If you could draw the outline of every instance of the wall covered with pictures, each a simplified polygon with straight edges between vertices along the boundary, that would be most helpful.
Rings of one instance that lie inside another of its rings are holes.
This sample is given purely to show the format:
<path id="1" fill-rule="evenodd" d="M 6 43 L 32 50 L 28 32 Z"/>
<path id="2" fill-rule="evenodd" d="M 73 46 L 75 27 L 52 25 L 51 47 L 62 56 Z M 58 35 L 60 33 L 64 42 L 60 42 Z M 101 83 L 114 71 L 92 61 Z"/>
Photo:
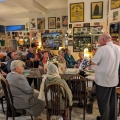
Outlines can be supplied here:
<path id="1" fill-rule="evenodd" d="M 48 10 L 48 13 L 46 14 L 38 14 L 40 13 L 31 12 L 30 19 L 30 30 L 41 30 L 56 29 L 67 29 L 68 25 L 68 13 L 67 8 L 63 8 L 63 9 L 52 10 Z"/>

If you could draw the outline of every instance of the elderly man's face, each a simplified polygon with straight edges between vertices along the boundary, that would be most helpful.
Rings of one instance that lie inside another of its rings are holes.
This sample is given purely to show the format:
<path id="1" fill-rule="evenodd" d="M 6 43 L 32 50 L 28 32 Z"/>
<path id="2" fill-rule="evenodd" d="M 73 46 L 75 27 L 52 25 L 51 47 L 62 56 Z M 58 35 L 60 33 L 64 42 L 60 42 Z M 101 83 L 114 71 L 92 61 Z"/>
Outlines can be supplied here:
<path id="1" fill-rule="evenodd" d="M 16 52 L 12 52 L 11 56 L 13 60 L 16 60 L 18 58 L 18 54 Z"/>
<path id="2" fill-rule="evenodd" d="M 17 73 L 22 74 L 24 70 L 24 66 L 21 66 L 16 68 Z"/>
<path id="3" fill-rule="evenodd" d="M 33 48 L 30 48 L 29 51 L 30 53 L 34 53 Z"/>

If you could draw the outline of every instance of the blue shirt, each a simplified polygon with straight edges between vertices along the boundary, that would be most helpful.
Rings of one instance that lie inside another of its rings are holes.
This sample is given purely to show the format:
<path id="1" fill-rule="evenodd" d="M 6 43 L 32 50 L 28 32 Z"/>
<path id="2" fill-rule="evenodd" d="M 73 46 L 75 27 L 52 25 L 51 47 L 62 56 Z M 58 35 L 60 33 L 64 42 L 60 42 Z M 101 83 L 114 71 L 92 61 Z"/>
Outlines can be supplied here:
<path id="1" fill-rule="evenodd" d="M 35 58 L 35 55 L 32 53 L 28 52 L 27 56 L 27 60 L 30 60 L 30 58 Z"/>
<path id="2" fill-rule="evenodd" d="M 12 63 L 13 59 L 10 59 L 7 63 L 7 72 L 11 72 L 10 65 L 11 67 L 11 61 Z"/>

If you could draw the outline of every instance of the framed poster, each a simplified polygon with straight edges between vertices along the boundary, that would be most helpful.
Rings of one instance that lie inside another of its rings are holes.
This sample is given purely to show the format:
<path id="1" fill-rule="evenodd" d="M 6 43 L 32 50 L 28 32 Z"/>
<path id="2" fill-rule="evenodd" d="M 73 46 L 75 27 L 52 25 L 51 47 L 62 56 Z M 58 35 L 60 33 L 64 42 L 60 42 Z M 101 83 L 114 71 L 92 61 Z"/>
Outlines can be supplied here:
<path id="1" fill-rule="evenodd" d="M 44 17 L 42 18 L 37 18 L 37 28 L 38 30 L 42 30 L 45 29 L 45 18 Z"/>
<path id="2" fill-rule="evenodd" d="M 35 18 L 31 18 L 30 25 L 30 30 L 36 30 L 36 19 Z"/>
<path id="3" fill-rule="evenodd" d="M 62 16 L 62 25 L 63 27 L 67 27 L 68 25 L 68 16 Z"/>
<path id="4" fill-rule="evenodd" d="M 114 11 L 116 12 L 113 12 L 113 20 L 118 20 L 118 11 Z"/>
<path id="5" fill-rule="evenodd" d="M 103 17 L 103 1 L 99 1 L 101 2 L 92 2 L 91 5 L 91 19 L 102 19 Z"/>
<path id="6" fill-rule="evenodd" d="M 111 0 L 111 11 L 113 9 L 120 8 L 120 0 Z"/>
<path id="7" fill-rule="evenodd" d="M 110 34 L 112 38 L 118 38 L 119 37 L 120 29 L 120 25 L 117 21 L 116 23 L 111 23 L 110 26 Z"/>
<path id="8" fill-rule="evenodd" d="M 48 29 L 56 29 L 56 17 L 49 17 L 48 20 Z"/>
<path id="9" fill-rule="evenodd" d="M 73 22 L 84 22 L 84 2 L 80 2 L 82 3 L 74 3 L 70 4 L 70 20 L 71 24 Z"/>

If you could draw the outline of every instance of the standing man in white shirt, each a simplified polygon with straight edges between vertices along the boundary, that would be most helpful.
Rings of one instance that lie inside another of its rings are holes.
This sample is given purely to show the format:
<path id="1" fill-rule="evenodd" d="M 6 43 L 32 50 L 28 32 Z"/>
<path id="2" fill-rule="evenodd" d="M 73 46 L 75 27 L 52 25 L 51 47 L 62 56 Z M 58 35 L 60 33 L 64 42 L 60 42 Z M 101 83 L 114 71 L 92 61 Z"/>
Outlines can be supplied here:
<path id="1" fill-rule="evenodd" d="M 96 94 L 99 110 L 101 116 L 96 118 L 98 119 L 96 120 L 117 120 L 117 103 L 116 86 L 117 86 L 119 81 L 118 76 L 118 70 L 120 62 L 120 47 L 114 44 L 113 43 L 111 40 L 111 36 L 107 33 L 103 33 L 99 38 L 99 42 L 101 47 L 99 47 L 95 55 L 92 59 L 91 62 L 92 60 L 91 64 L 97 65 L 95 69 L 95 76 L 96 90 Z"/>

